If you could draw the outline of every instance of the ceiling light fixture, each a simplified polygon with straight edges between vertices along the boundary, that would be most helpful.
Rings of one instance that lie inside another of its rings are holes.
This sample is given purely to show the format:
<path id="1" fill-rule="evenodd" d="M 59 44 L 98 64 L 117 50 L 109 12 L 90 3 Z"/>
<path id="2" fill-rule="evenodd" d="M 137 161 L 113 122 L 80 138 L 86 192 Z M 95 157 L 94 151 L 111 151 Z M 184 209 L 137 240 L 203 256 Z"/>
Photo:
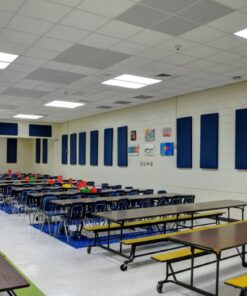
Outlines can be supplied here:
<path id="1" fill-rule="evenodd" d="M 57 100 L 50 102 L 44 105 L 50 107 L 67 108 L 71 109 L 79 107 L 85 105 L 85 103 L 81 103 L 66 101 L 61 101 Z"/>
<path id="2" fill-rule="evenodd" d="M 155 84 L 161 82 L 162 80 L 155 79 L 144 77 L 134 75 L 124 74 L 103 82 L 101 83 L 103 84 L 115 86 L 123 87 L 127 88 L 138 89 L 146 86 Z"/>
<path id="3" fill-rule="evenodd" d="M 8 67 L 10 63 L 5 62 L 1 62 L 0 60 L 0 69 L 4 69 Z"/>
<path id="4" fill-rule="evenodd" d="M 2 70 L 8 67 L 10 64 L 11 63 L 19 56 L 17 55 L 1 52 L 0 53 L 0 70 Z"/>
<path id="5" fill-rule="evenodd" d="M 245 39 L 247 39 L 247 29 L 243 29 L 243 30 L 238 31 L 234 33 L 233 34 L 237 36 L 241 37 Z"/>
<path id="6" fill-rule="evenodd" d="M 36 120 L 44 117 L 43 115 L 39 115 L 23 114 L 18 114 L 12 117 L 14 117 L 15 118 L 24 119 L 28 119 L 32 120 L 30 119 Z"/>
<path id="7" fill-rule="evenodd" d="M 0 61 L 4 62 L 8 62 L 10 63 L 14 61 L 18 56 L 18 55 L 11 54 L 2 52 L 0 52 Z"/>
<path id="8" fill-rule="evenodd" d="M 125 81 L 118 80 L 112 79 L 110 80 L 108 80 L 101 83 L 104 84 L 114 86 L 124 87 L 126 88 L 137 89 L 147 86 L 144 84 L 136 83 Z"/>

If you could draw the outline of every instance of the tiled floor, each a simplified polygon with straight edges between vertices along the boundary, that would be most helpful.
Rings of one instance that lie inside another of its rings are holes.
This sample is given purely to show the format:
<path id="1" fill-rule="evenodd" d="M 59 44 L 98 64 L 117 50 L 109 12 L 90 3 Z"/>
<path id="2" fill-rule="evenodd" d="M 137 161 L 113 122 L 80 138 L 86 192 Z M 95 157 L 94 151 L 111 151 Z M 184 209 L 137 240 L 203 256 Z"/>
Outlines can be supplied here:
<path id="1" fill-rule="evenodd" d="M 155 289 L 157 281 L 162 279 L 164 275 L 164 265 L 152 261 L 147 257 L 138 258 L 135 263 L 130 266 L 127 272 L 121 272 L 119 268 L 121 261 L 119 257 L 113 256 L 97 248 L 93 248 L 91 256 L 87 254 L 85 249 L 76 250 L 57 240 L 33 228 L 28 225 L 28 219 L 24 220 L 16 215 L 10 215 L 0 212 L 0 250 L 4 252 L 47 296 L 155 296 L 159 295 Z M 230 287 L 225 287 L 222 280 L 245 272 L 241 266 L 239 258 L 234 258 L 221 263 L 221 278 L 220 295 L 229 296 L 238 295 L 239 292 Z M 201 287 L 207 288 L 213 290 L 214 285 L 213 282 L 215 271 L 215 267 L 213 264 L 196 271 L 196 276 Z M 188 295 L 193 296 L 198 294 L 170 284 L 165 286 L 163 295 L 175 296 L 184 295 Z M 184 275 L 183 278 L 188 278 L 188 275 Z M 202 258 L 199 260 L 208 260 Z"/>

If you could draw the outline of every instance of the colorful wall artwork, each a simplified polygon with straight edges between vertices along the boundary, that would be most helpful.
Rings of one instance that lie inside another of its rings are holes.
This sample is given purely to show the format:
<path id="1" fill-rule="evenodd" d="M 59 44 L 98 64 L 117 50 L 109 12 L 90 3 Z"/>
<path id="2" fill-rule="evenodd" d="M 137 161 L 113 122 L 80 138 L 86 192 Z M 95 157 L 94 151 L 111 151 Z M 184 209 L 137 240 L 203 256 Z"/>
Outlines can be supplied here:
<path id="1" fill-rule="evenodd" d="M 154 156 L 155 154 L 155 144 L 145 144 L 144 147 L 144 155 L 147 156 Z"/>
<path id="2" fill-rule="evenodd" d="M 132 146 L 128 147 L 128 152 L 129 156 L 138 156 L 139 154 L 139 145 L 135 145 L 137 146 Z"/>
<path id="3" fill-rule="evenodd" d="M 136 131 L 134 130 L 130 132 L 130 140 L 132 141 L 136 141 L 137 137 Z"/>
<path id="4" fill-rule="evenodd" d="M 145 129 L 144 133 L 145 135 L 145 141 L 147 142 L 151 142 L 155 141 L 155 129 Z"/>
<path id="5" fill-rule="evenodd" d="M 165 127 L 167 128 L 163 128 L 163 137 L 171 137 L 171 128 L 169 127 Z"/>
<path id="6" fill-rule="evenodd" d="M 174 154 L 174 143 L 161 143 L 160 146 L 160 152 L 161 156 L 173 156 Z"/>

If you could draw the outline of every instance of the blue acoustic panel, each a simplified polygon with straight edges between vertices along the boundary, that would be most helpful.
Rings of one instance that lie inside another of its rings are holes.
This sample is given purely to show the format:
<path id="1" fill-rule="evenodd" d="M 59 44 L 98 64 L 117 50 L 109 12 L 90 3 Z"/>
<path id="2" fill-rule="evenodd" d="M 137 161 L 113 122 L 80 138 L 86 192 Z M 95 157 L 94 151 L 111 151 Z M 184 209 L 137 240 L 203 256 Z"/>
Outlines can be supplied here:
<path id="1" fill-rule="evenodd" d="M 7 163 L 17 163 L 17 139 L 13 138 L 8 138 L 7 141 Z"/>
<path id="2" fill-rule="evenodd" d="M 178 118 L 177 121 L 177 168 L 192 168 L 192 117 L 186 117 L 182 118 Z"/>
<path id="3" fill-rule="evenodd" d="M 235 167 L 236 169 L 245 170 L 247 169 L 247 109 L 238 109 L 240 110 L 236 110 L 235 127 Z"/>
<path id="4" fill-rule="evenodd" d="M 76 165 L 77 163 L 77 135 L 78 134 L 74 133 L 70 135 L 70 164 L 72 165 Z"/>
<path id="5" fill-rule="evenodd" d="M 201 115 L 201 125 L 200 146 L 200 168 L 211 169 L 217 169 L 218 167 L 218 132 L 219 120 L 219 116 L 218 112 L 213 114 L 209 114 Z"/>
<path id="6" fill-rule="evenodd" d="M 79 134 L 79 164 L 81 165 L 85 165 L 86 163 L 86 132 L 82 132 L 80 133 Z"/>
<path id="7" fill-rule="evenodd" d="M 38 125 L 30 124 L 29 127 L 29 136 L 42 137 L 52 137 L 52 126 L 48 125 Z"/>
<path id="8" fill-rule="evenodd" d="M 90 165 L 95 166 L 99 165 L 98 164 L 98 132 L 97 130 L 95 131 L 91 131 L 90 134 Z"/>
<path id="9" fill-rule="evenodd" d="M 68 159 L 67 155 L 68 151 L 68 135 L 62 135 L 61 150 L 61 162 L 62 164 L 66 164 L 68 163 Z"/>
<path id="10" fill-rule="evenodd" d="M 104 130 L 104 165 L 107 166 L 112 166 L 113 162 L 113 128 L 108 128 Z"/>
<path id="11" fill-rule="evenodd" d="M 4 123 L 0 122 L 0 135 L 11 135 L 15 136 L 18 135 L 18 124 L 14 123 Z"/>
<path id="12" fill-rule="evenodd" d="M 36 163 L 40 163 L 41 159 L 40 160 L 41 146 L 41 141 L 40 139 L 36 139 L 36 151 L 35 155 Z"/>
<path id="13" fill-rule="evenodd" d="M 128 166 L 128 127 L 126 126 L 122 126 L 124 127 L 118 127 L 117 132 L 118 151 L 117 156 L 118 154 L 118 166 Z"/>
<path id="14" fill-rule="evenodd" d="M 42 160 L 43 164 L 47 164 L 48 162 L 48 141 L 47 139 L 43 139 L 42 148 Z"/>

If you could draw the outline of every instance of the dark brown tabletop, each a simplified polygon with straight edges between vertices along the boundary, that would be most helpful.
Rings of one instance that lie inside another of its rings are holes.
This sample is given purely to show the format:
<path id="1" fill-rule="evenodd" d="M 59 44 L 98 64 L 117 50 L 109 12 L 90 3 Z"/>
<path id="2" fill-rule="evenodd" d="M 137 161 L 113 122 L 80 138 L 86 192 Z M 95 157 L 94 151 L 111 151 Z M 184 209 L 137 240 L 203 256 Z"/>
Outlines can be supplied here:
<path id="1" fill-rule="evenodd" d="M 15 270 L 6 260 L 6 259 L 1 256 L 0 257 L 0 291 L 6 291 L 11 290 L 28 287 L 30 285 L 29 284 L 22 275 Z"/>
<path id="2" fill-rule="evenodd" d="M 17 187 L 13 188 L 13 191 L 17 192 L 15 193 L 21 192 L 27 190 L 38 190 L 36 191 L 43 190 L 55 190 L 63 188 L 59 186 L 48 186 L 46 187 L 42 186 L 42 187 L 39 185 L 36 186 L 24 187 Z"/>
<path id="3" fill-rule="evenodd" d="M 181 194 L 174 193 L 171 193 L 167 194 L 162 194 L 142 195 L 133 195 L 127 196 L 129 195 L 123 196 L 113 196 L 115 197 L 108 196 L 102 197 L 88 198 L 72 199 L 56 200 L 52 201 L 52 203 L 60 206 L 71 206 L 75 204 L 91 204 L 96 202 L 99 201 L 116 202 L 122 199 L 126 199 L 135 201 L 142 200 L 145 198 L 149 198 L 154 200 L 159 199 L 165 196 L 172 198 L 173 197 Z"/>
<path id="4" fill-rule="evenodd" d="M 135 209 L 118 211 L 95 213 L 96 216 L 103 218 L 105 218 L 110 221 L 117 222 L 123 222 L 129 220 L 139 219 L 144 218 L 150 218 L 160 216 L 172 215 L 188 213 L 192 213 L 200 211 L 214 210 L 219 209 L 223 209 L 242 206 L 247 206 L 247 201 L 231 200 L 217 200 L 219 201 L 204 202 L 189 204 L 170 206 L 165 206 L 146 208 Z"/>
<path id="5" fill-rule="evenodd" d="M 247 244 L 247 221 L 235 224 L 230 224 L 220 228 L 216 228 L 212 229 L 204 230 L 192 233 L 187 233 L 175 235 L 171 237 L 168 237 L 168 239 L 173 241 L 179 243 L 190 246 L 194 246 L 200 248 L 212 251 L 218 252 L 235 247 L 241 246 Z"/>
<path id="6" fill-rule="evenodd" d="M 35 193 L 35 192 L 33 193 L 31 192 L 27 195 L 31 197 L 42 198 L 46 195 L 55 195 L 57 196 L 64 195 L 62 196 L 66 195 L 70 196 L 69 195 L 79 194 L 81 192 L 77 190 L 72 190 L 68 189 L 64 191 L 45 192 L 41 192 Z"/>

